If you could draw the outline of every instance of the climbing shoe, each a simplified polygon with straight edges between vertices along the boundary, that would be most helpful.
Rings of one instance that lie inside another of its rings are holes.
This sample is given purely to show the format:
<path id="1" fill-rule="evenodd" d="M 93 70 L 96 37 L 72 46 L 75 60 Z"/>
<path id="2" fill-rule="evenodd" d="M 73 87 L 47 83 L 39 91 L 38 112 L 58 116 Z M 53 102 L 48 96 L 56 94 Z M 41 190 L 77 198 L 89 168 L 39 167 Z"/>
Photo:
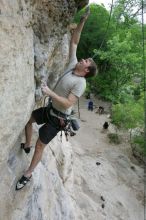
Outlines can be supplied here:
<path id="1" fill-rule="evenodd" d="M 30 148 L 32 147 L 25 147 L 25 144 L 23 143 L 21 143 L 21 149 L 23 149 L 27 155 L 28 154 L 30 153 Z"/>
<path id="2" fill-rule="evenodd" d="M 16 189 L 17 191 L 23 188 L 30 180 L 32 176 L 32 174 L 30 177 L 26 177 L 23 175 L 18 181 L 16 185 L 15 191 Z"/>

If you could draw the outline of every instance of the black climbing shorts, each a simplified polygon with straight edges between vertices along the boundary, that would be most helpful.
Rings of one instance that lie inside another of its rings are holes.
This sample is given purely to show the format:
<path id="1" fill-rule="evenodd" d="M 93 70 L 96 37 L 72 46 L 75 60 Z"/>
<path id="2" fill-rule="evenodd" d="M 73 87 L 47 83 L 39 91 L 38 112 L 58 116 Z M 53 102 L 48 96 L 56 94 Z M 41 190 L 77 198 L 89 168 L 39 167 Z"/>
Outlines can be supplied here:
<path id="1" fill-rule="evenodd" d="M 60 130 L 60 128 L 59 123 L 60 123 L 58 118 L 54 117 L 49 114 L 49 111 L 47 107 L 44 107 L 37 109 L 32 112 L 32 115 L 38 125 L 43 124 L 43 125 L 39 130 L 39 137 L 42 143 L 44 144 L 48 144 L 57 134 Z"/>

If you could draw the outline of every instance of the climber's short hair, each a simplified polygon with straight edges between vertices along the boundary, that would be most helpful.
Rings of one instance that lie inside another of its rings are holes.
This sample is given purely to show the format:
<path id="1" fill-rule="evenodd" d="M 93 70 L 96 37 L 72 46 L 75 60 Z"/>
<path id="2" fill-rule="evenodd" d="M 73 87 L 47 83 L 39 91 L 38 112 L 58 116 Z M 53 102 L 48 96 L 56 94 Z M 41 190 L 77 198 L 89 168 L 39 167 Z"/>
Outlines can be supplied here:
<path id="1" fill-rule="evenodd" d="M 89 67 L 88 68 L 89 72 L 85 75 L 85 78 L 87 78 L 91 77 L 96 76 L 96 75 L 98 72 L 97 66 L 93 59 L 91 58 L 87 58 L 89 59 L 91 63 Z"/>

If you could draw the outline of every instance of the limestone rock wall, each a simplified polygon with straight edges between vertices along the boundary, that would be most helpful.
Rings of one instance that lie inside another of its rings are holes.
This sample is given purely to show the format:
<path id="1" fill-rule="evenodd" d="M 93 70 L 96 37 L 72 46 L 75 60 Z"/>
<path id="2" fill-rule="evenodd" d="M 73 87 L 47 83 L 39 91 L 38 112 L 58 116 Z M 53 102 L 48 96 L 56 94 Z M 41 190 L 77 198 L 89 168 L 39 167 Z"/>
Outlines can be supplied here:
<path id="1" fill-rule="evenodd" d="M 0 138 L 1 162 L 6 161 L 10 149 L 18 138 L 18 136 L 24 127 L 24 125 L 28 119 L 30 112 L 31 112 L 34 100 L 34 91 L 35 87 L 34 82 L 34 58 L 33 37 L 33 33 L 32 29 L 28 29 L 24 26 L 27 24 L 29 18 L 27 14 L 24 16 L 20 16 L 20 8 L 19 1 L 13 1 L 13 4 L 9 1 L 0 1 L 0 12 L 1 10 L 0 19 L 0 79 L 0 104 L 1 108 L 0 115 Z"/>
<path id="2" fill-rule="evenodd" d="M 42 161 L 37 168 L 31 186 L 26 187 L 22 192 L 15 192 L 15 184 L 19 177 L 24 171 L 28 165 L 32 156 L 27 156 L 20 150 L 20 144 L 24 135 L 24 128 L 34 107 L 36 100 L 40 100 L 41 96 L 40 89 L 40 82 L 42 78 L 47 81 L 49 86 L 53 86 L 57 79 L 64 69 L 65 64 L 67 63 L 70 34 L 68 27 L 76 11 L 82 8 L 89 1 L 59 0 L 55 1 L 49 0 L 1 0 L 0 3 L 0 92 L 0 172 L 1 179 L 0 184 L 0 211 L 1 209 L 0 220 L 22 220 L 26 219 L 33 220 L 44 220 L 75 219 L 73 204 L 70 194 L 72 190 L 73 175 L 72 168 L 72 151 L 68 144 L 64 144 L 63 151 L 57 137 L 54 141 L 52 146 L 58 157 L 61 162 L 57 162 L 49 147 L 47 148 Z M 33 146 L 37 136 L 32 142 Z M 36 126 L 35 130 L 39 130 Z"/>

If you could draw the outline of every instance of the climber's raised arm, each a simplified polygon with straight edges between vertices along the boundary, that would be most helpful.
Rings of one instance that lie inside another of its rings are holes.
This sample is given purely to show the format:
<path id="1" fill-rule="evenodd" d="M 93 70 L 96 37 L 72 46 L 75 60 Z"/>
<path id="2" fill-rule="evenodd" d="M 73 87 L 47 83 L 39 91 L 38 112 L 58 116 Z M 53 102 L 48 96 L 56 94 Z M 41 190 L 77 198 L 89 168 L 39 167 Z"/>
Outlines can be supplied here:
<path id="1" fill-rule="evenodd" d="M 79 23 L 75 29 L 72 35 L 70 45 L 69 58 L 70 58 L 76 54 L 77 47 L 79 42 L 82 30 L 84 26 L 85 22 L 87 19 L 90 13 L 90 10 L 89 5 L 86 9 L 85 13 L 81 18 Z"/>

